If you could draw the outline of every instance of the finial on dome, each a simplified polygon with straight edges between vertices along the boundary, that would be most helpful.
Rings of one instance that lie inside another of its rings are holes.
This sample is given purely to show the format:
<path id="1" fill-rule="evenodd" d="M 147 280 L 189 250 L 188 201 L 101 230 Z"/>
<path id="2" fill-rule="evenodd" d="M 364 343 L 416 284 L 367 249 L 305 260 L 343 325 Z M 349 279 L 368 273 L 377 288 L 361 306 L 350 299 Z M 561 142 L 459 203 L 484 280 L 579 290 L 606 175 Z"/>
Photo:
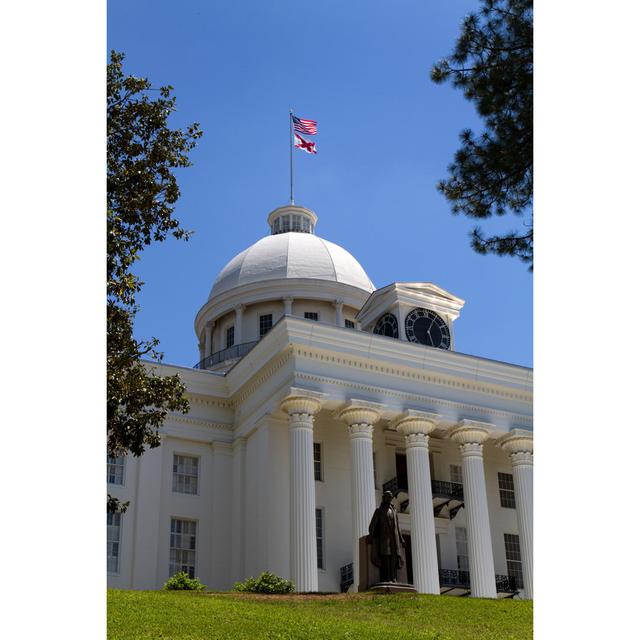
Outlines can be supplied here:
<path id="1" fill-rule="evenodd" d="M 273 235 L 290 232 L 297 232 L 314 234 L 317 217 L 315 213 L 309 209 L 299 206 L 291 204 L 277 208 L 270 213 L 268 217 L 268 223 L 271 229 L 271 234 Z"/>

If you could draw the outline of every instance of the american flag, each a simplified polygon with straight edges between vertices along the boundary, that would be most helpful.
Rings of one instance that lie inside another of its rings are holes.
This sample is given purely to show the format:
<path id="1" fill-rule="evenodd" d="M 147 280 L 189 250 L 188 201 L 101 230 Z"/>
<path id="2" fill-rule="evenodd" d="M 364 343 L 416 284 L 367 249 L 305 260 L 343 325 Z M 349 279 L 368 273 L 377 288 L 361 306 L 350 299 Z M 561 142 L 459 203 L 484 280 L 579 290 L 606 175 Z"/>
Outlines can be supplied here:
<path id="1" fill-rule="evenodd" d="M 310 135 L 317 135 L 317 121 L 299 118 L 292 114 L 291 114 L 294 130 L 298 132 Z"/>

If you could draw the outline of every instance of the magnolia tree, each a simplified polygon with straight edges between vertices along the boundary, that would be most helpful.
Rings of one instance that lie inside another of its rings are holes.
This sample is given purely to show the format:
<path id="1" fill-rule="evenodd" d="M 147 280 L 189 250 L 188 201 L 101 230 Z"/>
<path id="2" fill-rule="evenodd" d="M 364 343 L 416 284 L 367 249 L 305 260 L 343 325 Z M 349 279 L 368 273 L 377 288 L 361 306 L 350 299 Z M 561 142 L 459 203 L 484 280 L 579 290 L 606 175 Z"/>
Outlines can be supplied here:
<path id="1" fill-rule="evenodd" d="M 163 242 L 169 235 L 185 241 L 190 235 L 172 215 L 180 192 L 174 173 L 175 169 L 190 166 L 188 155 L 202 134 L 197 122 L 183 129 L 170 129 L 166 121 L 177 106 L 171 85 L 154 89 L 148 79 L 126 76 L 123 71 L 124 54 L 112 51 L 107 70 L 107 410 L 107 448 L 109 456 L 142 455 L 145 449 L 160 446 L 158 431 L 169 411 L 187 412 L 189 407 L 179 376 L 159 376 L 142 362 L 143 357 L 155 363 L 162 360 L 157 338 L 138 340 L 134 337 L 133 324 L 137 310 L 136 297 L 143 284 L 132 269 L 144 248 L 154 242 Z M 109 511 L 123 511 L 127 506 L 109 495 L 107 507 Z"/>

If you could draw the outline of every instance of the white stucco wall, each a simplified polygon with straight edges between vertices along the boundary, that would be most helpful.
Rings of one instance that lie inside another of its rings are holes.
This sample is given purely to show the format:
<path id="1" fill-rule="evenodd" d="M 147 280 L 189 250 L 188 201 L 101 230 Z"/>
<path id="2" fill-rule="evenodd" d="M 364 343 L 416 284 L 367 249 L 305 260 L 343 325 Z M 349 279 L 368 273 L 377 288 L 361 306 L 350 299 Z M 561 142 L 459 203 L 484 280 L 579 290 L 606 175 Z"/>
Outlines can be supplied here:
<path id="1" fill-rule="evenodd" d="M 289 437 L 287 416 L 279 410 L 279 399 L 289 386 L 304 386 L 325 394 L 325 406 L 315 418 L 314 441 L 323 444 L 323 481 L 315 483 L 316 507 L 324 509 L 324 536 L 325 568 L 318 572 L 319 591 L 338 591 L 340 567 L 352 561 L 350 444 L 345 425 L 335 418 L 335 411 L 351 397 L 380 403 L 386 412 L 373 431 L 373 447 L 376 458 L 376 503 L 380 502 L 382 484 L 396 475 L 395 452 L 404 450 L 404 439 L 388 427 L 393 415 L 407 406 L 439 413 L 443 422 L 430 441 L 434 479 L 450 481 L 449 464 L 461 465 L 457 445 L 447 438 L 448 429 L 462 418 L 470 417 L 492 423 L 500 434 L 515 426 L 529 426 L 531 421 L 530 372 L 517 367 L 435 350 L 311 321 L 286 318 L 244 359 L 225 376 L 165 366 L 161 373 L 181 373 L 192 401 L 189 416 L 170 416 L 162 430 L 162 445 L 138 459 L 126 459 L 124 487 L 110 486 L 109 493 L 132 504 L 122 518 L 119 573 L 107 577 L 110 586 L 122 588 L 159 589 L 169 576 L 169 537 L 171 516 L 198 521 L 196 573 L 210 589 L 230 589 L 234 580 L 267 570 L 290 577 Z M 507 574 L 503 533 L 518 533 L 515 509 L 500 508 L 497 472 L 512 473 L 509 457 L 490 440 L 484 445 L 485 475 L 490 517 L 495 574 Z M 172 465 L 174 452 L 197 456 L 200 461 L 199 491 L 197 497 L 172 492 Z M 464 508 L 452 519 L 436 517 L 436 531 L 440 536 L 441 568 L 456 569 L 455 526 L 467 526 Z M 246 437 L 242 491 L 235 491 L 234 452 L 232 440 Z M 243 520 L 242 575 L 232 575 L 233 543 Z M 401 514 L 400 523 L 410 533 L 410 514 Z M 270 305 L 256 305 L 256 317 Z M 325 312 L 335 315 L 335 308 L 327 302 Z"/>

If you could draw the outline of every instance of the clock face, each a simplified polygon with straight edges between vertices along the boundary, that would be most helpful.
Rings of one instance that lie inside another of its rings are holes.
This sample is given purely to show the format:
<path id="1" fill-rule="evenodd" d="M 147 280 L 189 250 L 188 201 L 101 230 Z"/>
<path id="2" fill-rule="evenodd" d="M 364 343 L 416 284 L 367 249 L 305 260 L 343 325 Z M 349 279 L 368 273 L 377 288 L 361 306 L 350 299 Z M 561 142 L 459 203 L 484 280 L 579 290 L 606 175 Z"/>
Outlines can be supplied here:
<path id="1" fill-rule="evenodd" d="M 446 321 L 433 311 L 421 308 L 415 308 L 406 316 L 405 323 L 405 328 L 407 339 L 412 342 L 443 349 L 449 349 L 451 342 L 450 333 Z"/>
<path id="2" fill-rule="evenodd" d="M 394 314 L 386 313 L 378 320 L 374 329 L 374 334 L 395 338 L 399 338 L 398 327 L 398 323 Z"/>

